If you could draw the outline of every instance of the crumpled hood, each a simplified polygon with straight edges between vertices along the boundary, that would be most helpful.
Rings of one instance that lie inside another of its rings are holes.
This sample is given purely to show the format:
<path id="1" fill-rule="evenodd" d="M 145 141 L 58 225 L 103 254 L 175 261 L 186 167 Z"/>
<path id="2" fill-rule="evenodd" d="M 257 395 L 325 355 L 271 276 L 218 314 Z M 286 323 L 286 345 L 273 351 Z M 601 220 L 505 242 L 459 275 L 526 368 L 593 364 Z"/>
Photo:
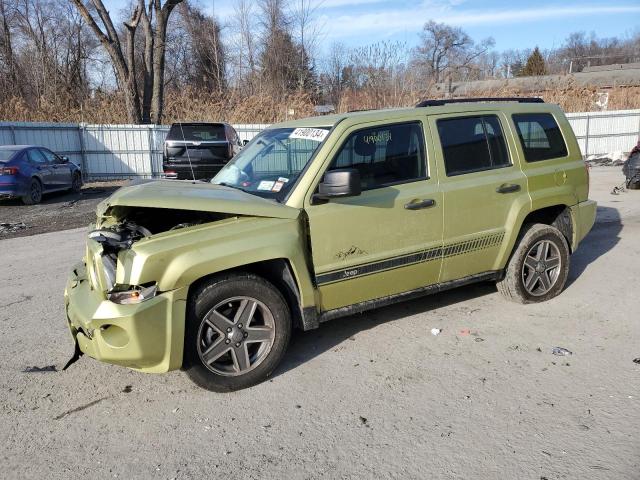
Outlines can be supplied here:
<path id="1" fill-rule="evenodd" d="M 131 206 L 224 213 L 242 215 L 264 217 L 294 219 L 299 215 L 299 210 L 273 201 L 232 188 L 208 183 L 195 183 L 191 181 L 165 180 L 158 180 L 122 187 L 111 196 L 100 203 L 97 208 L 97 214 L 100 218 L 111 206 Z"/>

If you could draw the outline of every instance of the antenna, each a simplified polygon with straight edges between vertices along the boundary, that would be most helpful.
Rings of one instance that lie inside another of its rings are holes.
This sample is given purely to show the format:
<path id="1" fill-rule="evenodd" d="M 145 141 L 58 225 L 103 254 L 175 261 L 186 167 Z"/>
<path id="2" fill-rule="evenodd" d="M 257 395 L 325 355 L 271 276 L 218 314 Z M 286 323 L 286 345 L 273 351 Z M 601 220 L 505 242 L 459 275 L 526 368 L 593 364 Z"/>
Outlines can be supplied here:
<path id="1" fill-rule="evenodd" d="M 191 161 L 188 147 L 186 144 L 186 140 L 183 129 L 182 122 L 179 123 L 183 141 L 183 145 L 184 145 L 186 151 L 189 164 L 192 175 L 193 182 L 194 181 L 196 181 L 194 172 Z"/>

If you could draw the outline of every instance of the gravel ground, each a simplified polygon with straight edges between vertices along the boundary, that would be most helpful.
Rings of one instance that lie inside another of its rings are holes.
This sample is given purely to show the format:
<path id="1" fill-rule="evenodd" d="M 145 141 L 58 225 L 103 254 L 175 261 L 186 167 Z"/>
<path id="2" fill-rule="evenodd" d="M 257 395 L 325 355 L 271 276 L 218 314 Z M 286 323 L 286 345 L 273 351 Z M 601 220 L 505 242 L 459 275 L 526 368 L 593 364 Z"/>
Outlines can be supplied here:
<path id="1" fill-rule="evenodd" d="M 215 394 L 196 388 L 181 372 L 147 375 L 100 363 L 85 356 L 65 372 L 58 371 L 72 352 L 63 314 L 62 292 L 68 268 L 82 255 L 84 230 L 79 229 L 0 241 L 0 257 L 5 283 L 0 293 L 0 477 L 9 479 L 130 478 L 184 479 L 191 478 L 343 478 L 568 479 L 640 479 L 640 365 L 632 361 L 640 356 L 639 294 L 640 270 L 640 190 L 611 196 L 610 189 L 623 181 L 618 169 L 592 169 L 592 197 L 600 201 L 597 225 L 572 259 L 571 279 L 565 292 L 548 303 L 525 306 L 505 302 L 491 284 L 476 285 L 324 324 L 317 330 L 295 335 L 285 361 L 272 380 L 251 389 L 229 394 Z M 574 353 L 565 357 L 551 354 L 553 346 L 565 347 Z M 444 329 L 438 336 L 431 335 L 431 328 Z M 46 371 L 25 372 L 34 366 Z"/>
<path id="2" fill-rule="evenodd" d="M 120 181 L 116 182 L 96 182 L 85 184 L 80 193 L 66 192 L 58 192 L 46 194 L 40 204 L 31 206 L 23 205 L 20 199 L 0 199 L 0 239 L 28 236 L 86 226 L 95 220 L 95 210 L 98 203 L 110 195 L 128 181 Z"/>

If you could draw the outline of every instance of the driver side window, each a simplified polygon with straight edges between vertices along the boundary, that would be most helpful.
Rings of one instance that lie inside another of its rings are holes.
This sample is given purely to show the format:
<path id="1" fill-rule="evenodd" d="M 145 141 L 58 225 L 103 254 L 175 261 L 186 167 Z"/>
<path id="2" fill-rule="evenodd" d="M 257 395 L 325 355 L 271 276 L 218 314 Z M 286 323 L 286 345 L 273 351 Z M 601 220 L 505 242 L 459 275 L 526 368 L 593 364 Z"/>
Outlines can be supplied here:
<path id="1" fill-rule="evenodd" d="M 54 153 L 48 150 L 43 149 L 39 149 L 39 152 L 44 156 L 47 161 L 51 164 L 59 163 L 59 159 L 58 158 Z"/>
<path id="2" fill-rule="evenodd" d="M 350 168 L 357 169 L 360 174 L 362 190 L 368 190 L 401 183 L 407 183 L 427 178 L 425 148 L 422 124 L 417 122 L 383 125 L 356 131 L 349 136 L 327 170 Z"/>

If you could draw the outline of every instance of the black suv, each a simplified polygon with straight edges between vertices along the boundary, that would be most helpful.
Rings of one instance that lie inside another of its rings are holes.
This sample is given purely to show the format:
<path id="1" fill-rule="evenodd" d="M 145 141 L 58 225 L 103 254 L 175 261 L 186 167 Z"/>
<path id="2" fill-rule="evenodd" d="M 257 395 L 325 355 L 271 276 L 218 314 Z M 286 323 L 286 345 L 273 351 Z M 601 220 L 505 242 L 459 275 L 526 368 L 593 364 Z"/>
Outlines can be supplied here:
<path id="1" fill-rule="evenodd" d="M 231 125 L 224 123 L 173 123 L 165 140 L 163 156 L 163 170 L 166 178 L 179 179 L 205 179 L 212 178 L 234 155 L 239 152 L 243 145 L 236 131 Z"/>

